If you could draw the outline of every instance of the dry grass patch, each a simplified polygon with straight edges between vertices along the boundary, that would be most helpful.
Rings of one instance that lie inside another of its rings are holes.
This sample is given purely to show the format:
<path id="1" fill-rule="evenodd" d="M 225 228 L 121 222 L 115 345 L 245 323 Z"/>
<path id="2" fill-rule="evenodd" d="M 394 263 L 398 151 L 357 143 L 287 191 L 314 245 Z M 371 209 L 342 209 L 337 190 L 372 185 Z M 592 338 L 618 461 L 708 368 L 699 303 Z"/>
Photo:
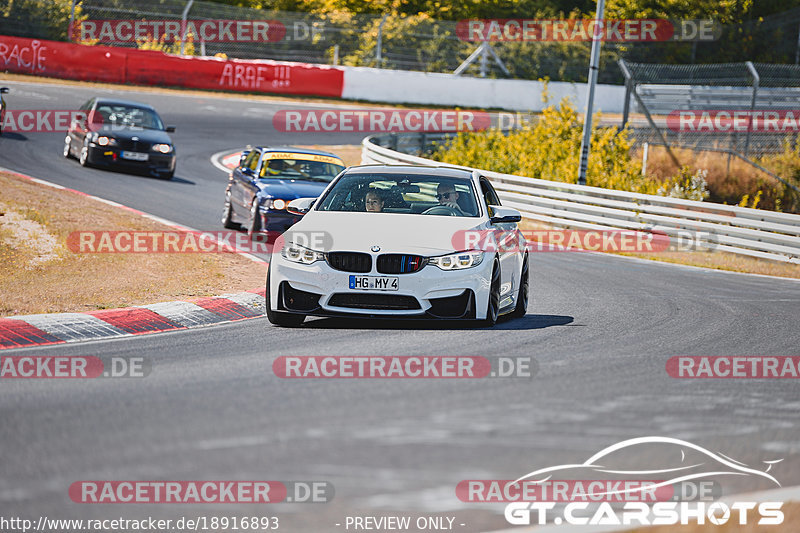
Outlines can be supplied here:
<path id="1" fill-rule="evenodd" d="M 68 234 L 77 231 L 165 231 L 171 228 L 134 214 L 73 193 L 45 186 L 5 173 L 0 173 L 0 188 L 3 192 L 0 221 L 0 316 L 60 312 L 79 312 L 209 296 L 258 288 L 264 284 L 265 267 L 234 254 L 189 253 L 185 254 L 80 254 L 71 252 L 66 245 Z"/>
<path id="2" fill-rule="evenodd" d="M 768 174 L 747 163 L 739 158 L 728 154 L 710 151 L 696 151 L 685 149 L 673 148 L 672 151 L 681 165 L 689 166 L 693 173 L 697 170 L 707 170 L 706 181 L 710 195 L 707 201 L 711 202 L 789 212 L 798 212 L 800 205 L 799 195 Z M 675 175 L 680 171 L 673 161 L 664 147 L 651 145 L 649 149 L 647 165 L 647 175 L 663 180 Z M 784 154 L 769 156 L 765 156 L 761 162 L 766 168 L 772 167 L 773 171 L 796 186 L 800 186 L 800 182 L 787 161 L 788 156 Z M 631 156 L 638 160 L 642 160 L 642 149 L 636 149 Z"/>

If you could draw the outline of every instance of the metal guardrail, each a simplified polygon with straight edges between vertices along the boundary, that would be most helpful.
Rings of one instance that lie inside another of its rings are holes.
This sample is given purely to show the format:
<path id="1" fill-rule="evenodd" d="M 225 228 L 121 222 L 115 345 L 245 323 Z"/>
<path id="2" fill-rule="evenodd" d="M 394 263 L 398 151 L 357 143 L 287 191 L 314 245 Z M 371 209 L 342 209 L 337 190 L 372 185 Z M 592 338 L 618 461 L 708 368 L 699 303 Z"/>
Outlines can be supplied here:
<path id="1" fill-rule="evenodd" d="M 525 218 L 560 228 L 573 228 L 587 230 L 632 230 L 661 233 L 676 239 L 685 238 L 688 231 L 694 233 L 696 241 L 701 247 L 765 259 L 800 264 L 800 215 L 790 214 L 586 186 L 511 175 L 477 169 L 492 181 L 504 205 L 518 209 Z M 474 170 L 468 167 L 442 163 L 393 149 L 387 146 L 421 153 L 431 139 L 443 139 L 442 135 L 428 134 L 385 134 L 366 137 L 362 143 L 362 164 L 401 164 L 441 166 Z"/>

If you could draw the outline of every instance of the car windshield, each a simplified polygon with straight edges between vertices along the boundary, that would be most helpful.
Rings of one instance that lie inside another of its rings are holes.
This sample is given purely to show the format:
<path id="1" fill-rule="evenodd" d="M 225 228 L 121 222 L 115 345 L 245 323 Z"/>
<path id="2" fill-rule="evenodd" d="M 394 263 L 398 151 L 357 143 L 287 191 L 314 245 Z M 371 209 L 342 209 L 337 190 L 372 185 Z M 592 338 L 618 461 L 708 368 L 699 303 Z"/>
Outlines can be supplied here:
<path id="1" fill-rule="evenodd" d="M 92 120 L 96 124 L 116 126 L 132 127 L 136 127 L 148 129 L 165 130 L 163 123 L 158 115 L 150 109 L 126 105 L 118 104 L 103 103 L 97 105 Z"/>
<path id="2" fill-rule="evenodd" d="M 328 182 L 332 181 L 345 167 L 335 163 L 301 159 L 285 159 L 269 159 L 263 162 L 259 178 L 276 178 L 298 180 L 306 180 Z"/>
<path id="3" fill-rule="evenodd" d="M 320 211 L 354 211 L 451 216 L 476 217 L 480 215 L 473 186 L 469 179 L 427 175 L 377 174 L 353 174 L 342 176 L 320 201 L 316 209 Z"/>

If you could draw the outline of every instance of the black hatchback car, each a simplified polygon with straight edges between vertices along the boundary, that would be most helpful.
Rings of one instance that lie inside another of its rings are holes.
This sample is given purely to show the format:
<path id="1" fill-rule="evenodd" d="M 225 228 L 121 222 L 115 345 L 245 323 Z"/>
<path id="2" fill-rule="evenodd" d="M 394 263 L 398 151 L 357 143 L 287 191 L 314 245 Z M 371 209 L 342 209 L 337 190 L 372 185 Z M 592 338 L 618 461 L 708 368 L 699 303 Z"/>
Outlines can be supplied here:
<path id="1" fill-rule="evenodd" d="M 284 232 L 300 219 L 301 215 L 289 213 L 286 208 L 290 201 L 299 198 L 318 197 L 327 186 L 346 167 L 340 157 L 328 152 L 292 147 L 256 147 L 242 152 L 239 165 L 231 171 L 226 191 L 222 224 L 228 229 L 240 229 L 243 225 L 252 238 L 257 232 L 275 236 Z"/>
<path id="2" fill-rule="evenodd" d="M 138 102 L 100 98 L 93 98 L 80 107 L 83 117 L 72 123 L 65 139 L 63 154 L 66 158 L 77 157 L 82 166 L 111 166 L 130 171 L 147 173 L 165 179 L 172 179 L 176 166 L 176 156 L 174 144 L 168 134 L 175 131 L 174 126 L 166 127 L 158 114 L 152 106 Z"/>

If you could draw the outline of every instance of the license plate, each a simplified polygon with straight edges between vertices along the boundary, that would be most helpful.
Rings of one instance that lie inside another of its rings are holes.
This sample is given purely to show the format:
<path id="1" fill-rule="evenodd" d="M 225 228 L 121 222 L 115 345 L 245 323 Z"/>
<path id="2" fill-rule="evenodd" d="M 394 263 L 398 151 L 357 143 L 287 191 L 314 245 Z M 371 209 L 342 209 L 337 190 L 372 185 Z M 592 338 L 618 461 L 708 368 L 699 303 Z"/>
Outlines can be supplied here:
<path id="1" fill-rule="evenodd" d="M 124 159 L 136 161 L 147 161 L 149 157 L 149 154 L 140 152 L 123 151 L 120 156 Z"/>
<path id="2" fill-rule="evenodd" d="M 398 278 L 396 277 L 378 276 L 361 276 L 349 275 L 349 288 L 357 290 L 370 290 L 393 291 L 397 291 L 399 287 Z"/>

